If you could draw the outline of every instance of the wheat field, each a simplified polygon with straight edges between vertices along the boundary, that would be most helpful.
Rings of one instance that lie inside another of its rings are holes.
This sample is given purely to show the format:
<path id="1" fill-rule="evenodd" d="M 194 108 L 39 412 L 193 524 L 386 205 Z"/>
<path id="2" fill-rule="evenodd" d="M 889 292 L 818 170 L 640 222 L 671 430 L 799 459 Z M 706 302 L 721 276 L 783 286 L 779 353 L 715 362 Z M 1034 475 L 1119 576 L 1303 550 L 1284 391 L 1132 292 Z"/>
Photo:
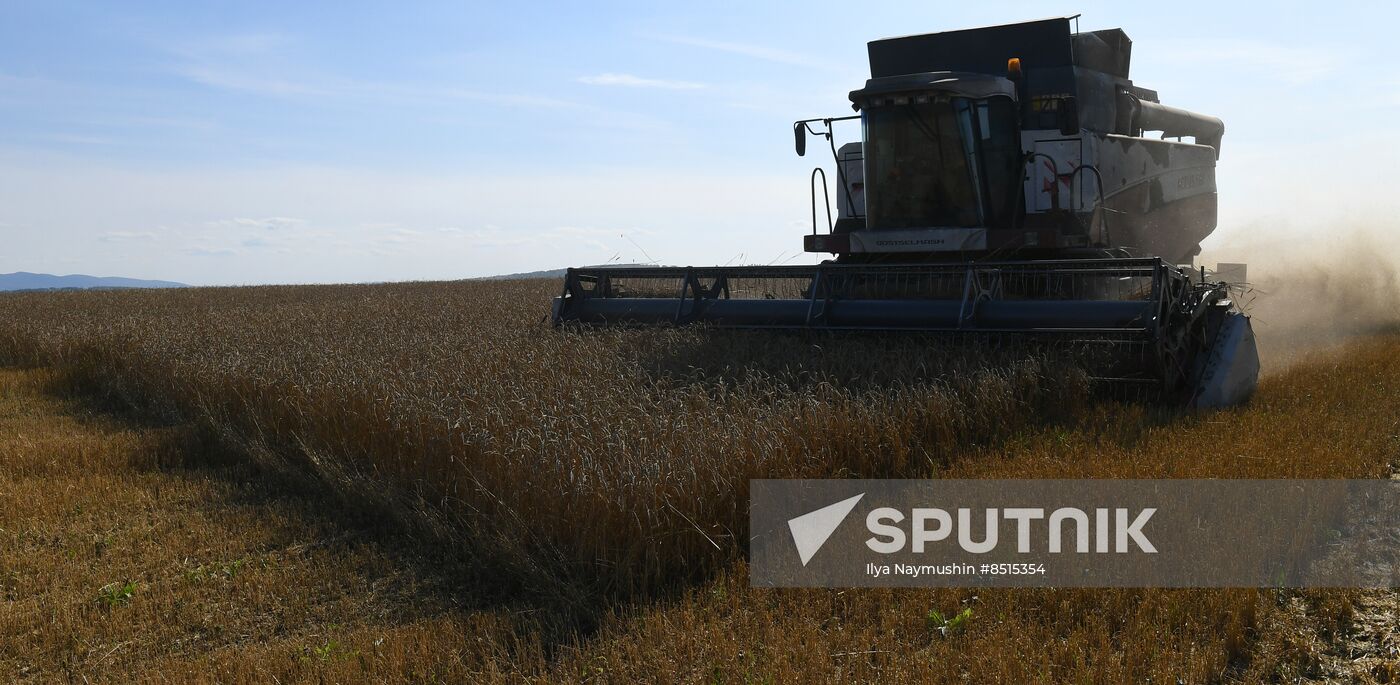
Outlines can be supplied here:
<path id="1" fill-rule="evenodd" d="M 1283 682 L 1341 674 L 1335 640 L 1381 599 L 1352 592 L 1101 590 L 786 591 L 749 589 L 745 564 L 747 480 L 765 477 L 1379 478 L 1400 466 L 1400 335 L 1383 334 L 1312 354 L 1266 379 L 1249 406 L 1206 415 L 1097 399 L 1073 365 L 1015 350 L 965 350 L 916 336 L 868 337 L 683 330 L 554 330 L 544 320 L 553 281 L 480 282 L 39 293 L 0 296 L 0 359 L 15 368 L 3 381 L 14 427 L 6 436 L 2 574 L 9 572 L 0 662 L 8 677 L 220 682 L 533 680 L 762 682 L 877 681 L 952 682 Z M 241 499 L 240 519 L 207 516 L 194 500 L 169 510 L 149 504 L 150 521 L 216 521 L 181 532 L 147 526 L 144 553 L 131 547 L 126 520 L 73 514 L 72 508 L 129 515 L 143 491 L 171 492 L 168 477 L 207 488 L 211 508 Z M 35 466 L 36 431 L 91 444 Z M 929 614 L 973 609 L 967 629 L 946 637 L 930 625 Z M 1355 677 L 1383 682 L 1396 672 L 1395 656 L 1378 652 Z M 213 638 L 206 621 L 176 620 L 189 612 L 228 616 Z M 41 590 L 42 569 L 63 581 Z M 314 549 L 308 558 L 286 554 L 298 545 Z"/>

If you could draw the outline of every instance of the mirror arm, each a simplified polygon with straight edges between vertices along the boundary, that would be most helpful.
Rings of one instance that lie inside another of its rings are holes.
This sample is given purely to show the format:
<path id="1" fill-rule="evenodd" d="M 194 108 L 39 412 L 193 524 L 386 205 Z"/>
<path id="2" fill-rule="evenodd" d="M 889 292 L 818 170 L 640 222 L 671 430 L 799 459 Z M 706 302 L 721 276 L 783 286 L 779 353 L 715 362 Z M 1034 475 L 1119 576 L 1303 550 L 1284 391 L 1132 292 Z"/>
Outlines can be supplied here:
<path id="1" fill-rule="evenodd" d="M 858 114 L 849 116 L 820 118 L 801 120 L 794 123 L 794 132 L 796 149 L 799 156 L 805 156 L 806 146 L 805 134 L 824 136 L 827 140 L 836 165 L 837 175 L 847 200 L 847 204 L 854 212 L 854 204 L 852 199 L 851 190 L 845 176 L 834 142 L 833 126 L 834 122 L 858 119 L 862 116 Z M 825 130 L 814 130 L 811 125 L 816 122 L 821 122 Z"/>

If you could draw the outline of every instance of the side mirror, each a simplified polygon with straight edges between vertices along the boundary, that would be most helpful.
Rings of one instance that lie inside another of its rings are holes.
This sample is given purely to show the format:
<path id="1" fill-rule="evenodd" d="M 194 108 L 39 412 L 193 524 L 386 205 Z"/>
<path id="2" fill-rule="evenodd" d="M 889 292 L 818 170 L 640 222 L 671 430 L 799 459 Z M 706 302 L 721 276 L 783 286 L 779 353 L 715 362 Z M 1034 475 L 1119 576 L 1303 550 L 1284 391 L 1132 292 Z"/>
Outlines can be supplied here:
<path id="1" fill-rule="evenodd" d="M 1066 136 L 1075 135 L 1080 132 L 1079 113 L 1078 115 L 1077 100 L 1074 96 L 1060 99 L 1058 109 L 1058 121 L 1060 133 Z"/>
<path id="2" fill-rule="evenodd" d="M 803 122 L 794 123 L 795 150 L 798 156 L 805 156 L 806 146 L 806 126 Z"/>

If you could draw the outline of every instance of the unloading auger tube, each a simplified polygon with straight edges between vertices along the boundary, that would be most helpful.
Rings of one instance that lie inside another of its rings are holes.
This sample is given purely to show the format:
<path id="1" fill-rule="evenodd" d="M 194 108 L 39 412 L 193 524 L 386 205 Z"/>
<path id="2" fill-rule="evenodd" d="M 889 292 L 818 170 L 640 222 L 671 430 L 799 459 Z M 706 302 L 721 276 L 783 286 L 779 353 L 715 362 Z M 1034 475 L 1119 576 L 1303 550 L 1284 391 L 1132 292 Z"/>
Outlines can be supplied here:
<path id="1" fill-rule="evenodd" d="M 556 325 L 571 323 L 613 326 L 641 326 L 703 324 L 714 328 L 921 332 L 978 337 L 1015 338 L 1083 349 L 1097 380 L 1119 386 L 1136 386 L 1164 398 L 1177 398 L 1197 406 L 1221 406 L 1243 401 L 1252 390 L 1258 363 L 1247 318 L 1232 309 L 1226 284 L 1194 280 L 1191 274 L 1153 257 L 957 264 L 775 266 L 771 267 L 604 267 L 568 269 L 562 294 L 554 300 L 552 319 Z"/>
<path id="2" fill-rule="evenodd" d="M 1075 18 L 1055 18 L 1009 25 L 903 36 L 868 43 L 870 78 L 847 98 L 856 113 L 794 122 L 796 154 L 805 155 L 809 136 L 819 136 L 833 158 L 835 174 L 811 173 L 811 232 L 803 237 L 805 252 L 833 255 L 820 266 L 704 268 L 583 268 L 568 270 L 562 296 L 554 301 L 554 322 L 616 325 L 704 323 L 715 327 L 875 331 L 925 331 L 969 338 L 969 344 L 987 344 L 981 338 L 1026 338 L 1074 347 L 1094 377 L 1208 408 L 1247 400 L 1257 380 L 1258 360 L 1249 320 L 1231 303 L 1230 288 L 1244 285 L 1246 265 L 1218 265 L 1215 275 L 1194 266 L 1202 241 L 1217 228 L 1216 168 L 1225 126 L 1219 118 L 1162 104 L 1159 94 L 1128 78 L 1132 43 L 1121 29 L 1078 32 Z M 837 145 L 835 133 L 859 118 L 859 140 Z"/>

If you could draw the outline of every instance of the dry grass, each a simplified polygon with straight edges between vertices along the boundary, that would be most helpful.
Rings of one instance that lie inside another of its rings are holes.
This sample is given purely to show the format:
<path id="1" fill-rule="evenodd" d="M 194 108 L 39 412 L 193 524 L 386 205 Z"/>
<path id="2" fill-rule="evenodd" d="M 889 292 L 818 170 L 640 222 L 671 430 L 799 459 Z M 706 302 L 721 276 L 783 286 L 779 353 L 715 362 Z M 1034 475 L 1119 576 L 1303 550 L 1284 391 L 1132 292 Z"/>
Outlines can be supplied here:
<path id="1" fill-rule="evenodd" d="M 201 420 L 270 462 L 279 459 L 333 487 L 347 500 L 394 514 L 457 544 L 476 545 L 503 573 L 588 613 L 606 599 L 667 590 L 679 580 L 699 580 L 742 553 L 748 479 L 758 477 L 925 475 L 971 444 L 1042 422 L 1050 405 L 1070 410 L 1085 395 L 1083 378 L 1028 358 L 990 367 L 983 358 L 904 339 L 815 339 L 684 330 L 560 332 L 541 323 L 554 284 L 546 282 L 483 283 L 46 294 L 0 298 L 0 355 L 19 362 L 57 365 L 75 379 L 156 413 Z"/>
<path id="2" fill-rule="evenodd" d="M 115 566 L 16 547 L 30 572 L 72 576 L 49 594 L 53 607 L 7 604 L 0 636 L 30 635 L 28 648 L 0 653 L 0 669 L 27 653 L 43 673 L 114 673 L 180 680 L 179 674 L 222 673 L 215 680 L 506 678 L 813 682 L 835 678 L 943 682 L 1193 682 L 1323 675 L 1319 648 L 1305 633 L 1347 622 L 1348 593 L 1279 594 L 1259 591 L 766 591 L 747 588 L 742 546 L 748 478 L 768 476 L 1129 477 L 1380 477 L 1400 454 L 1400 337 L 1382 337 L 1333 355 L 1319 353 L 1267 381 L 1247 408 L 1200 416 L 1089 402 L 1082 375 L 1042 360 L 961 354 L 917 340 L 812 338 L 695 331 L 557 332 L 540 323 L 553 283 L 467 283 L 21 295 L 0 298 L 0 354 L 12 362 L 52 365 L 66 394 L 104 394 L 187 428 L 144 428 L 124 457 L 93 447 L 54 471 L 3 450 L 4 468 L 27 473 L 29 491 L 5 491 L 5 505 L 60 491 L 91 499 L 96 516 L 126 521 L 161 479 L 180 477 L 225 497 L 272 483 L 299 483 L 316 497 L 263 495 L 247 501 L 244 520 L 217 519 L 182 539 L 178 523 L 212 517 L 193 497 L 157 516 L 168 528 L 142 532 L 155 546 Z M 185 568 L 162 555 L 182 554 L 209 568 L 301 543 L 327 555 L 278 566 L 240 596 L 246 605 L 214 639 L 191 616 L 236 603 L 167 580 Z M 57 505 L 0 522 L 8 530 L 66 529 L 62 550 L 101 528 Z M 189 478 L 185 462 L 204 463 L 212 448 L 204 440 L 152 438 L 163 431 L 211 433 L 230 455 L 210 467 L 244 474 L 231 479 Z M 415 532 L 420 542 L 315 545 L 362 531 L 375 515 L 395 519 L 370 528 Z M 945 640 L 926 623 L 927 612 L 974 607 L 971 629 Z M 97 588 L 138 577 L 134 597 L 102 609 Z M 451 541 L 452 553 L 433 562 L 411 561 L 434 541 Z M 136 644 L 96 660 L 124 632 Z M 237 548 L 189 554 L 216 539 Z M 389 590 L 357 594 L 352 589 L 388 582 Z M 332 588 L 335 569 L 353 580 Z"/>

